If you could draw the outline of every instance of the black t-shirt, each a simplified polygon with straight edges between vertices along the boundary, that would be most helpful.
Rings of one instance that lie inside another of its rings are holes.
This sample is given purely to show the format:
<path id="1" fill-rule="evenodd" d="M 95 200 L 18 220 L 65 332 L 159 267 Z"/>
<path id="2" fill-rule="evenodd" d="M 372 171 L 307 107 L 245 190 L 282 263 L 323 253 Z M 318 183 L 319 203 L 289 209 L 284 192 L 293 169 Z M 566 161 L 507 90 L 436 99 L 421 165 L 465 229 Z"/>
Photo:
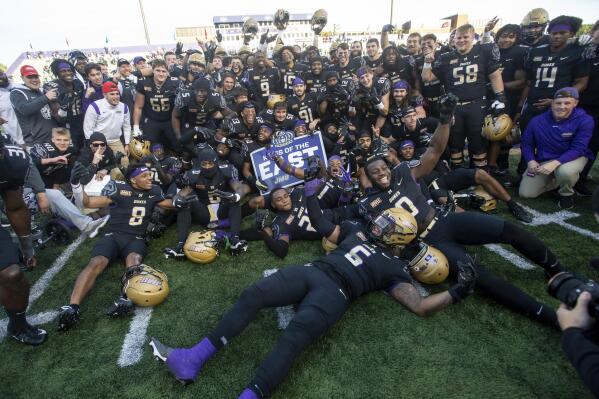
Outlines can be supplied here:
<path id="1" fill-rule="evenodd" d="M 456 50 L 441 55 L 433 64 L 433 73 L 442 83 L 445 87 L 446 91 L 453 93 L 459 98 L 461 102 L 482 99 L 486 94 L 486 87 L 488 80 L 488 75 L 500 68 L 500 54 L 499 49 L 496 44 L 492 43 L 474 45 L 469 53 L 465 54 L 461 54 Z"/>
<path id="2" fill-rule="evenodd" d="M 179 83 L 178 79 L 174 77 L 167 78 L 164 84 L 160 88 L 156 87 L 153 77 L 149 77 L 138 81 L 136 88 L 137 93 L 144 95 L 145 99 L 144 98 L 143 116 L 152 120 L 162 122 L 170 120 Z"/>
<path id="3" fill-rule="evenodd" d="M 290 197 L 292 205 L 290 211 L 277 211 L 276 216 L 273 220 L 271 226 L 273 233 L 273 238 L 280 240 L 282 236 L 286 236 L 290 240 L 316 240 L 321 237 L 312 226 L 308 215 L 305 196 L 303 188 L 297 187 L 290 192 Z"/>
<path id="4" fill-rule="evenodd" d="M 37 167 L 46 187 L 51 189 L 54 184 L 61 184 L 66 183 L 69 179 L 71 169 L 76 151 L 72 143 L 69 146 L 66 151 L 59 151 L 50 141 L 42 144 L 35 144 L 31 150 L 30 154 L 34 163 Z M 42 165 L 42 160 L 69 154 L 69 155 L 67 164 L 57 163 Z"/>
<path id="5" fill-rule="evenodd" d="M 407 269 L 407 263 L 398 257 L 392 255 L 386 250 L 372 243 L 368 239 L 363 225 L 355 221 L 343 221 L 340 226 L 341 230 L 337 248 L 328 255 L 313 262 L 313 266 L 324 272 L 347 292 L 349 299 L 353 300 L 367 293 L 378 290 L 387 289 L 401 282 L 412 284 L 412 280 Z"/>
<path id="6" fill-rule="evenodd" d="M 110 218 L 106 228 L 108 232 L 132 235 L 140 237 L 144 237 L 146 233 L 146 229 L 151 217 L 154 207 L 165 198 L 164 194 L 161 188 L 154 184 L 150 190 L 137 190 L 127 183 L 111 180 L 102 190 L 101 195 L 109 197 L 114 203 L 110 208 Z"/>
<path id="7" fill-rule="evenodd" d="M 302 119 L 308 124 L 318 117 L 317 98 L 317 93 L 307 92 L 301 101 L 297 96 L 293 95 L 287 99 L 288 107 L 288 112 L 293 115 L 299 119 Z"/>
<path id="8" fill-rule="evenodd" d="M 553 98 L 556 91 L 564 87 L 569 87 L 576 79 L 589 75 L 589 62 L 582 55 L 584 48 L 575 44 L 571 44 L 566 46 L 563 50 L 557 53 L 552 52 L 549 45 L 543 45 L 530 50 L 526 59 L 525 64 L 526 78 L 530 82 L 527 103 L 531 104 L 540 99 Z"/>
<path id="9" fill-rule="evenodd" d="M 288 96 L 293 94 L 293 89 L 292 84 L 294 79 L 298 77 L 302 78 L 304 74 L 309 71 L 309 67 L 306 65 L 298 63 L 294 63 L 293 67 L 289 68 L 287 65 L 278 65 L 280 77 L 279 93 L 284 94 Z"/>

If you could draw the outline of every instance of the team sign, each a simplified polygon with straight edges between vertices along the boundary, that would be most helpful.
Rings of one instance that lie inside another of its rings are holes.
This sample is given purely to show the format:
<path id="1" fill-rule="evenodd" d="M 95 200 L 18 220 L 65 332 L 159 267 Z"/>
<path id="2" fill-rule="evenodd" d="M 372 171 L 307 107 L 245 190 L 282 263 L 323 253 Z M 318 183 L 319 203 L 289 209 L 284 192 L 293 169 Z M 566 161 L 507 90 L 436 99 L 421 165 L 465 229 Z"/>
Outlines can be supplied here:
<path id="1" fill-rule="evenodd" d="M 327 161 L 320 132 L 295 138 L 293 132 L 281 131 L 272 141 L 272 147 L 278 155 L 284 158 L 289 163 L 297 168 L 302 168 L 306 167 L 306 158 L 310 156 L 318 156 L 326 167 Z M 281 171 L 274 161 L 269 160 L 266 156 L 267 148 L 261 148 L 254 151 L 250 154 L 253 167 L 256 173 L 258 178 L 268 185 L 268 190 L 261 193 L 267 195 L 274 187 L 288 187 L 303 183 L 303 180 L 298 179 Z"/>

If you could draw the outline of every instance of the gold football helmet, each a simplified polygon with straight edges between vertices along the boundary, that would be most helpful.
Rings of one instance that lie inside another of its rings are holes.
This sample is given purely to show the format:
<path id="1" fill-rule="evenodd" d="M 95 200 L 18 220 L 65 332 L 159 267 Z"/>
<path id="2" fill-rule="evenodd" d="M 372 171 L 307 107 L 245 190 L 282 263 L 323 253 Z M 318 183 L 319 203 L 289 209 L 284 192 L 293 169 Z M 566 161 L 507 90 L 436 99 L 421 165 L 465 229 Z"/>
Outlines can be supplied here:
<path id="1" fill-rule="evenodd" d="M 510 117 L 506 114 L 502 114 L 496 117 L 491 115 L 487 115 L 484 120 L 482 131 L 483 136 L 490 141 L 500 141 L 504 139 L 511 133 L 512 127 L 512 121 Z"/>
<path id="2" fill-rule="evenodd" d="M 370 221 L 368 230 L 373 238 L 387 245 L 394 246 L 404 246 L 408 244 L 417 237 L 418 229 L 416 220 L 412 214 L 403 208 L 390 208 L 377 215 Z"/>
<path id="3" fill-rule="evenodd" d="M 185 254 L 188 259 L 194 263 L 205 264 L 213 262 L 219 254 L 218 246 L 218 242 L 216 239 L 216 232 L 209 230 L 205 230 L 198 232 L 191 232 L 186 241 L 183 248 Z"/>
<path id="4" fill-rule="evenodd" d="M 166 274 L 161 271 L 144 264 L 140 264 L 129 268 L 122 277 L 122 293 L 128 297 L 135 305 L 144 307 L 157 305 L 163 302 L 166 298 L 170 291 Z"/>
<path id="5" fill-rule="evenodd" d="M 443 282 L 447 277 L 449 273 L 449 267 L 448 260 L 442 252 L 435 248 L 421 241 L 416 247 L 417 251 L 416 255 L 409 261 L 408 266 L 412 275 L 419 281 L 426 284 L 437 284 Z"/>
<path id="6" fill-rule="evenodd" d="M 140 136 L 136 136 L 131 138 L 129 145 L 129 153 L 135 160 L 139 161 L 146 156 L 151 155 L 150 147 L 152 142 Z"/>

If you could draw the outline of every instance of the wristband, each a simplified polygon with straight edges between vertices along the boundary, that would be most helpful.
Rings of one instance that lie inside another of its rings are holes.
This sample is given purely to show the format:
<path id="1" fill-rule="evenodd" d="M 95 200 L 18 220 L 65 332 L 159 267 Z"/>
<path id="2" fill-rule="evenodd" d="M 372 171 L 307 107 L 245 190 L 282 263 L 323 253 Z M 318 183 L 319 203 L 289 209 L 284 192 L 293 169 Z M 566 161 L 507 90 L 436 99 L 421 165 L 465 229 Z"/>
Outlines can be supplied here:
<path id="1" fill-rule="evenodd" d="M 384 110 L 384 104 L 381 102 L 377 104 L 376 107 L 379 110 Z"/>

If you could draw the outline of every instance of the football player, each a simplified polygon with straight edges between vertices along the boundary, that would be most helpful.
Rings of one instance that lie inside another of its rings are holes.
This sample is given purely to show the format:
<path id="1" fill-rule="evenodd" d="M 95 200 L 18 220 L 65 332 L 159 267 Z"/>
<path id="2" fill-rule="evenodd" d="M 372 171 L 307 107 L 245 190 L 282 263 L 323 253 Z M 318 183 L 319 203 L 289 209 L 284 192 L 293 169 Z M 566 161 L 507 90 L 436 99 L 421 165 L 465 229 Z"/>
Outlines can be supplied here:
<path id="1" fill-rule="evenodd" d="M 377 128 L 382 127 L 385 122 L 385 118 L 389 111 L 390 83 L 388 79 L 384 77 L 380 77 L 375 80 L 373 72 L 369 67 L 365 66 L 360 68 L 355 72 L 358 78 L 359 84 L 352 97 L 352 102 L 356 108 L 356 119 L 355 124 L 358 128 L 367 129 L 373 125 Z"/>
<path id="2" fill-rule="evenodd" d="M 33 327 L 26 320 L 26 311 L 29 300 L 29 284 L 20 266 L 20 256 L 21 254 L 26 267 L 31 268 L 37 265 L 31 234 L 31 217 L 22 196 L 22 187 L 29 174 L 29 170 L 34 167 L 27 153 L 19 146 L 6 143 L 6 137 L 0 133 L 0 196 L 4 202 L 8 219 L 12 228 L 18 237 L 20 249 L 14 243 L 9 233 L 4 227 L 0 226 L 0 245 L 2 249 L 0 257 L 0 303 L 7 313 L 9 321 L 7 328 L 9 335 L 17 341 L 31 345 L 39 345 L 45 342 L 48 336 L 45 330 Z"/>
<path id="3" fill-rule="evenodd" d="M 438 111 L 437 102 L 439 98 L 443 93 L 443 87 L 440 81 L 437 79 L 430 81 L 422 81 L 422 71 L 425 61 L 425 54 L 428 54 L 429 59 L 436 60 L 440 54 L 447 51 L 447 49 L 436 50 L 438 46 L 437 37 L 433 34 L 427 34 L 422 37 L 422 53 L 415 57 L 415 67 L 417 71 L 418 78 L 421 83 L 421 93 L 425 100 L 425 107 L 427 114 L 434 117 L 438 117 Z"/>
<path id="4" fill-rule="evenodd" d="M 481 129 L 486 109 L 485 95 L 489 81 L 496 98 L 491 107 L 496 114 L 505 110 L 507 100 L 505 94 L 500 68 L 500 54 L 496 43 L 483 44 L 474 46 L 474 26 L 467 24 L 459 27 L 456 31 L 456 50 L 441 55 L 432 67 L 433 58 L 430 51 L 425 54 L 425 61 L 422 72 L 422 80 L 427 83 L 437 79 L 442 82 L 446 90 L 456 95 L 460 100 L 454 116 L 455 121 L 452 127 L 449 144 L 452 168 L 461 167 L 463 163 L 463 152 L 466 139 L 468 139 L 468 148 L 471 166 L 484 167 L 487 163 L 486 143 L 481 135 Z"/>
<path id="5" fill-rule="evenodd" d="M 367 54 L 364 58 L 365 65 L 372 69 L 376 69 L 380 65 L 381 61 L 380 47 L 379 42 L 377 38 L 369 38 L 366 44 L 366 50 Z"/>
<path id="6" fill-rule="evenodd" d="M 319 111 L 321 118 L 321 124 L 326 124 L 331 122 L 338 123 L 343 119 L 355 114 L 355 109 L 350 108 L 351 97 L 350 93 L 343 85 L 340 81 L 338 73 L 332 70 L 325 73 L 325 86 L 321 90 L 318 97 Z"/>
<path id="7" fill-rule="evenodd" d="M 133 115 L 133 136 L 141 135 L 140 124 L 143 120 L 143 134 L 152 142 L 159 142 L 171 149 L 179 149 L 178 137 L 174 133 L 171 123 L 171 115 L 173 111 L 177 88 L 178 88 L 178 79 L 175 77 L 169 77 L 168 69 L 166 64 L 163 60 L 157 59 L 152 64 L 153 76 L 138 81 L 136 88 L 136 93 L 135 105 Z"/>
<path id="8" fill-rule="evenodd" d="M 464 261 L 469 257 L 463 245 L 481 245 L 491 243 L 510 244 L 513 248 L 544 269 L 547 276 L 551 277 L 563 270 L 561 264 L 545 244 L 536 237 L 517 225 L 490 215 L 472 212 L 455 213 L 435 210 L 428 202 L 417 181 L 430 173 L 436 166 L 446 147 L 453 113 L 460 99 L 449 93 L 440 99 L 440 123 L 427 149 L 419 161 L 403 162 L 391 170 L 385 161 L 375 158 L 367 163 L 365 170 L 375 189 L 356 204 L 341 208 L 339 216 L 345 220 L 361 216 L 368 219 L 386 209 L 394 207 L 401 207 L 411 213 L 417 221 L 419 238 L 438 249 L 448 258 L 451 272 L 459 259 Z M 530 297 L 517 288 L 493 275 L 481 265 L 477 265 L 477 287 L 499 302 L 547 324 L 555 326 L 556 319 L 554 311 Z"/>
<path id="9" fill-rule="evenodd" d="M 320 56 L 315 56 L 309 59 L 310 71 L 304 74 L 304 79 L 308 90 L 314 93 L 318 93 L 325 84 L 324 80 L 323 67 L 323 60 Z"/>
<path id="10" fill-rule="evenodd" d="M 82 101 L 84 86 L 79 80 L 75 78 L 75 68 L 67 61 L 63 59 L 56 59 L 50 64 L 50 68 L 57 79 L 47 83 L 44 87 L 44 91 L 48 91 L 55 88 L 57 89 L 57 100 L 54 104 L 58 108 L 55 112 L 59 112 L 65 118 L 65 122 L 71 133 L 71 137 L 74 145 L 77 151 L 81 150 L 84 144 Z"/>
<path id="11" fill-rule="evenodd" d="M 163 145 L 159 143 L 153 143 L 150 148 L 152 154 L 141 159 L 140 163 L 145 164 L 153 174 L 153 182 L 160 187 L 166 193 L 171 185 L 182 170 L 183 164 L 179 158 L 172 156 L 166 156 Z"/>
<path id="12" fill-rule="evenodd" d="M 423 106 L 424 104 L 423 97 L 419 95 L 411 95 L 409 84 L 403 80 L 398 80 L 393 86 L 390 98 L 389 111 L 381 131 L 382 136 L 387 139 L 391 136 L 395 135 L 402 128 L 402 117 L 404 110 L 412 109 L 415 113 L 416 118 L 421 119 L 426 118 L 426 113 Z"/>
<path id="13" fill-rule="evenodd" d="M 259 128 L 259 123 L 256 117 L 256 109 L 253 103 L 246 101 L 241 108 L 240 117 L 234 117 L 227 118 L 223 124 L 224 129 L 227 135 L 227 138 L 231 140 L 245 142 L 246 144 L 250 143 L 257 133 Z M 234 146 L 229 153 L 228 159 L 237 169 L 242 169 L 246 154 L 243 146 Z"/>
<path id="14" fill-rule="evenodd" d="M 308 130 L 313 131 L 321 120 L 318 118 L 317 99 L 317 94 L 313 92 L 307 92 L 305 82 L 299 77 L 294 79 L 292 87 L 293 87 L 293 95 L 287 98 L 288 109 L 289 113 L 302 120 L 308 125 Z"/>
<path id="15" fill-rule="evenodd" d="M 243 331 L 261 309 L 286 305 L 297 304 L 297 311 L 275 346 L 258 368 L 254 377 L 238 398 L 257 399 L 269 397 L 287 375 L 295 360 L 309 344 L 314 342 L 340 320 L 352 302 L 359 297 L 373 291 L 386 289 L 394 299 L 419 316 L 430 315 L 464 299 L 472 292 L 475 273 L 471 262 L 460 264 L 458 283 L 451 286 L 448 290 L 423 297 L 414 286 L 405 262 L 393 254 L 393 246 L 378 245 L 370 240 L 373 229 L 368 231 L 359 222 L 345 221 L 337 225 L 315 215 L 319 219 L 327 222 L 321 228 L 332 230 L 329 236 L 333 243 L 339 245 L 330 254 L 305 265 L 287 266 L 245 289 L 235 304 L 210 333 L 191 348 L 169 348 L 153 337 L 150 343 L 155 356 L 164 361 L 175 378 L 185 384 L 193 382 L 207 361 L 235 337 Z M 395 221 L 380 239 L 389 241 L 392 235 L 397 235 Z"/>
<path id="16" fill-rule="evenodd" d="M 77 278 L 71 295 L 69 305 L 62 306 L 59 314 L 58 327 L 59 331 L 66 331 L 70 329 L 80 320 L 81 314 L 80 306 L 84 299 L 93 287 L 98 276 L 112 263 L 120 259 L 124 262 L 126 268 L 130 268 L 141 264 L 147 253 L 146 230 L 155 206 L 173 209 L 173 201 L 165 197 L 159 186 L 153 184 L 153 174 L 147 167 L 138 165 L 129 165 L 126 174 L 127 182 L 119 182 L 112 180 L 103 188 L 100 196 L 88 196 L 79 184 L 78 175 L 75 168 L 71 178 L 74 194 L 83 196 L 83 203 L 86 208 L 102 208 L 113 205 L 110 209 L 110 219 L 106 227 L 107 232 L 97 241 L 92 251 L 90 260 Z M 116 300 L 107 311 L 108 316 L 117 316 L 129 314 L 133 309 L 133 303 L 123 295 Z"/>
<path id="17" fill-rule="evenodd" d="M 248 89 L 252 96 L 252 99 L 258 103 L 261 107 L 265 107 L 269 97 L 272 94 L 279 93 L 279 86 L 280 76 L 279 69 L 273 66 L 272 62 L 266 59 L 265 55 L 261 52 L 257 52 L 255 58 L 254 67 L 247 71 L 247 76 L 242 82 Z"/>
<path id="18" fill-rule="evenodd" d="M 275 134 L 281 131 L 293 131 L 297 121 L 296 117 L 287 111 L 289 107 L 286 101 L 280 101 L 275 103 L 273 109 L 266 109 L 261 112 L 258 118 L 259 123 L 268 123 L 273 129 Z"/>
<path id="19" fill-rule="evenodd" d="M 522 34 L 522 40 L 525 45 L 533 47 L 536 47 L 549 44 L 549 35 L 545 35 L 545 30 L 549 21 L 549 14 L 544 8 L 535 8 L 525 15 L 520 25 Z"/>
<path id="20" fill-rule="evenodd" d="M 380 66 L 378 75 L 383 76 L 390 80 L 390 81 L 393 86 L 399 79 L 407 81 L 415 91 L 420 92 L 420 81 L 418 78 L 414 58 L 411 56 L 402 57 L 395 46 L 389 46 L 383 49 L 381 68 Z"/>
<path id="21" fill-rule="evenodd" d="M 348 82 L 352 80 L 358 68 L 361 67 L 364 61 L 361 57 L 359 58 L 350 58 L 350 49 L 348 43 L 341 43 L 337 48 L 337 55 L 338 63 L 329 68 L 329 70 L 337 72 L 338 76 L 344 86 L 346 86 Z"/>
<path id="22" fill-rule="evenodd" d="M 293 94 L 293 82 L 295 78 L 300 77 L 309 70 L 308 66 L 296 62 L 293 49 L 288 46 L 284 46 L 279 52 L 278 55 L 280 58 L 280 64 L 278 65 L 280 77 L 279 86 L 279 93 L 287 95 L 287 96 Z"/>
<path id="23" fill-rule="evenodd" d="M 167 258 L 184 259 L 185 255 L 183 247 L 188 236 L 193 222 L 197 222 L 210 228 L 221 228 L 230 226 L 231 234 L 231 255 L 236 256 L 247 250 L 247 242 L 240 240 L 239 235 L 241 220 L 241 212 L 240 201 L 250 190 L 249 186 L 239 181 L 237 168 L 228 163 L 218 163 L 218 154 L 211 148 L 207 146 L 198 152 L 198 166 L 182 175 L 178 184 L 181 189 L 173 199 L 173 203 L 177 209 L 177 236 L 178 242 L 175 248 L 166 248 L 164 252 Z M 215 226 L 211 225 L 211 213 L 209 208 L 210 204 L 219 204 L 215 215 L 218 219 Z"/>
<path id="24" fill-rule="evenodd" d="M 391 136 L 386 140 L 397 152 L 397 145 L 405 140 L 411 140 L 416 146 L 415 150 L 417 155 L 423 154 L 429 143 L 431 136 L 435 131 L 439 123 L 438 119 L 434 118 L 420 118 L 416 108 L 409 106 L 405 106 L 399 114 L 401 126 L 391 130 Z"/>

